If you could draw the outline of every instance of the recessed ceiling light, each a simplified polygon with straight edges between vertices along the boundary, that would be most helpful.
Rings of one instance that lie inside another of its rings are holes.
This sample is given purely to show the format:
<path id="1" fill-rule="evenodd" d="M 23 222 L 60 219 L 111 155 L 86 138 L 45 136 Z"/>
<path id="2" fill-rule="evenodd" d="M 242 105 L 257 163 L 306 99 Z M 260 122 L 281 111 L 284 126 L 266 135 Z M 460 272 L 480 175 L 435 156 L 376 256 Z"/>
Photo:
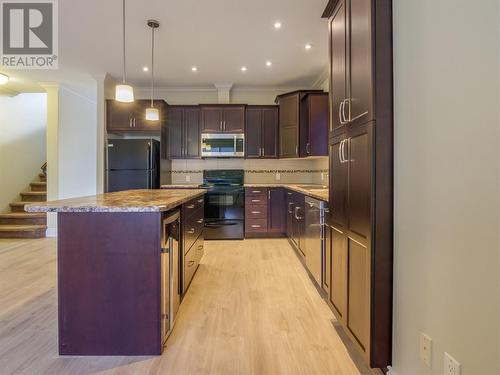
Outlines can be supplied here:
<path id="1" fill-rule="evenodd" d="M 241 71 L 244 72 L 248 71 L 247 70 L 247 67 L 243 66 L 242 68 L 241 66 Z"/>
<path id="2" fill-rule="evenodd" d="M 280 29 L 282 25 L 280 21 L 276 21 L 274 24 L 274 28 L 276 29 Z"/>
<path id="3" fill-rule="evenodd" d="M 305 45 L 305 49 L 308 50 L 310 50 L 312 48 L 312 44 L 308 43 Z"/>
<path id="4" fill-rule="evenodd" d="M 145 72 L 148 72 L 149 70 L 150 69 L 146 66 L 145 66 L 141 69 Z"/>
<path id="5" fill-rule="evenodd" d="M 199 69 L 195 66 L 194 66 L 190 69 L 194 72 L 197 72 L 198 70 Z"/>
<path id="6" fill-rule="evenodd" d="M 271 67 L 272 66 L 272 62 L 271 61 L 267 61 L 266 64 L 267 67 Z"/>
<path id="7" fill-rule="evenodd" d="M 9 80 L 9 76 L 5 74 L 0 73 L 0 85 L 6 84 Z"/>

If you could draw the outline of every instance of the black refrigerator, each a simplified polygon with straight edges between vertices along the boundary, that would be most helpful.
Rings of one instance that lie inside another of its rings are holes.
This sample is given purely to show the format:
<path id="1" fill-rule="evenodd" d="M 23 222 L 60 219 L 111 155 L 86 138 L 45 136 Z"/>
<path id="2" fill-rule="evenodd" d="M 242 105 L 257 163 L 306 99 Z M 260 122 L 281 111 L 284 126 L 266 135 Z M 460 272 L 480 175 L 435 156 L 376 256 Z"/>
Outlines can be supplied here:
<path id="1" fill-rule="evenodd" d="M 107 167 L 106 180 L 107 192 L 112 192 L 133 189 L 160 189 L 160 142 L 153 139 L 109 139 L 107 147 Z"/>

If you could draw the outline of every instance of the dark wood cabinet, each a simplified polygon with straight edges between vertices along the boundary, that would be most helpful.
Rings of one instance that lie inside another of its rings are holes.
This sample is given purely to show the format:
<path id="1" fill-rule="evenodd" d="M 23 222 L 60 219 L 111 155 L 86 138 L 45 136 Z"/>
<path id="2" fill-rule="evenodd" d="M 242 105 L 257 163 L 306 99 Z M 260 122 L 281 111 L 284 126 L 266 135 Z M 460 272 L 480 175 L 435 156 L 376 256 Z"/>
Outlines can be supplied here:
<path id="1" fill-rule="evenodd" d="M 285 194 L 284 189 L 280 188 L 268 188 L 268 233 L 272 233 L 283 234 L 285 231 Z"/>
<path id="2" fill-rule="evenodd" d="M 287 236 L 292 243 L 303 257 L 305 256 L 304 247 L 305 249 L 305 197 L 303 194 L 296 192 L 287 190 L 285 200 L 286 205 L 285 206 L 286 224 L 285 229 Z"/>
<path id="3" fill-rule="evenodd" d="M 320 90 L 302 90 L 280 95 L 275 99 L 279 106 L 279 151 L 280 158 L 291 158 L 327 155 L 328 121 L 329 116 L 328 95 Z M 324 137 L 316 137 L 322 133 Z M 314 136 L 314 146 L 311 145 Z"/>
<path id="4" fill-rule="evenodd" d="M 200 158 L 200 111 L 198 106 L 171 106 L 168 108 L 167 123 L 166 131 L 168 131 L 169 157 L 171 159 L 179 159 Z"/>
<path id="5" fill-rule="evenodd" d="M 154 100 L 154 106 L 159 109 L 160 115 L 160 121 L 150 121 L 145 119 L 145 111 L 151 104 L 150 100 L 144 100 L 140 99 L 130 103 L 123 103 L 112 100 L 106 100 L 106 128 L 109 133 L 128 133 L 126 132 L 156 133 L 160 134 L 161 129 L 165 119 L 166 109 L 166 102 L 162 100 Z"/>
<path id="6" fill-rule="evenodd" d="M 243 133 L 245 129 L 245 105 L 201 105 L 201 133 Z"/>
<path id="7" fill-rule="evenodd" d="M 278 132 L 279 120 L 278 115 L 279 111 L 277 106 L 248 106 L 246 109 L 245 134 L 245 158 L 278 158 Z"/>
<path id="8" fill-rule="evenodd" d="M 392 48 L 392 0 L 330 0 L 323 16 L 330 19 L 330 42 L 331 86 L 330 107 L 332 112 L 329 137 L 330 183 L 331 268 L 330 302 L 343 327 L 370 366 L 382 368 L 391 364 L 392 342 L 393 205 L 393 81 Z"/>
<path id="9" fill-rule="evenodd" d="M 300 106 L 300 113 L 301 117 L 300 126 L 299 152 L 301 157 L 314 156 L 328 156 L 328 133 L 329 111 L 329 93 L 308 93 L 302 98 Z"/>
<path id="10" fill-rule="evenodd" d="M 281 188 L 250 187 L 245 189 L 245 237 L 258 237 L 282 236 L 285 231 L 285 199 L 284 190 Z"/>

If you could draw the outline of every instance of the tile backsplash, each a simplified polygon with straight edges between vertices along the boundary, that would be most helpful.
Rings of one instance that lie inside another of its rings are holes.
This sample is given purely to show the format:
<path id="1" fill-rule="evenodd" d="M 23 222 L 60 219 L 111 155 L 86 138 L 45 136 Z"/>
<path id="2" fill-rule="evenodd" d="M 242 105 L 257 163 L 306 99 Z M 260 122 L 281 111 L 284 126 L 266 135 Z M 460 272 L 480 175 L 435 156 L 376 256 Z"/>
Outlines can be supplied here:
<path id="1" fill-rule="evenodd" d="M 277 160 L 267 159 L 263 160 L 259 159 L 254 160 L 250 159 L 206 159 L 184 160 L 172 160 L 172 184 L 193 183 L 201 183 L 203 179 L 203 170 L 210 169 L 243 169 L 245 172 L 245 183 L 271 183 L 275 182 L 290 183 L 310 183 L 327 184 L 328 180 L 327 176 L 328 170 L 328 157 L 306 159 L 281 159 Z"/>

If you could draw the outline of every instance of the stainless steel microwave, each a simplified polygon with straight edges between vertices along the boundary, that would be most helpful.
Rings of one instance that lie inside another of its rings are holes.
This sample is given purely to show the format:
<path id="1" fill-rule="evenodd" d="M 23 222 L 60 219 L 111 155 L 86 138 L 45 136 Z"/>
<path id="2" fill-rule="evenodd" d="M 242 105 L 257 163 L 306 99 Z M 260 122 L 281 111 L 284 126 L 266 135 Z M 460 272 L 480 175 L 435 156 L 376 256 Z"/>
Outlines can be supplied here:
<path id="1" fill-rule="evenodd" d="M 244 157 L 244 134 L 238 133 L 230 134 L 226 133 L 224 134 L 201 134 L 201 157 Z"/>

